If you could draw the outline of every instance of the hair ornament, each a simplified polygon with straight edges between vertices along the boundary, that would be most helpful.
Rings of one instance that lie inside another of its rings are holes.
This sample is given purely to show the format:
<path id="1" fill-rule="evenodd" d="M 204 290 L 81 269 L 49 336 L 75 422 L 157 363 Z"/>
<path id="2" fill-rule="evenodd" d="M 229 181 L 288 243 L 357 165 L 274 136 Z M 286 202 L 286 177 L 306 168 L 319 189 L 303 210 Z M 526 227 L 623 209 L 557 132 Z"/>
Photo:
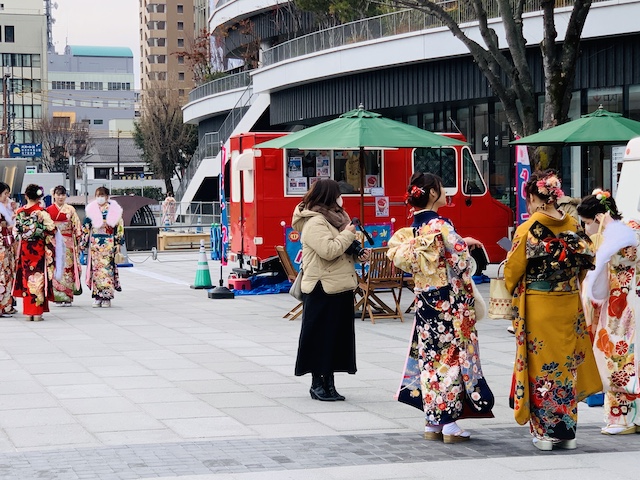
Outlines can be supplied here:
<path id="1" fill-rule="evenodd" d="M 41 187 L 37 189 L 36 194 L 39 197 L 43 195 L 43 191 Z"/>
<path id="2" fill-rule="evenodd" d="M 555 174 L 551 174 L 538 181 L 537 180 L 536 185 L 539 193 L 545 196 L 550 197 L 548 203 L 556 200 L 564 196 L 564 194 L 561 188 L 561 181 Z"/>
<path id="3" fill-rule="evenodd" d="M 424 189 L 413 184 L 407 193 L 405 193 L 405 197 L 404 198 L 406 204 L 408 200 L 410 198 L 420 198 L 423 194 L 424 196 L 425 192 Z"/>
<path id="4" fill-rule="evenodd" d="M 608 200 L 611 196 L 610 192 L 598 188 L 593 190 L 592 195 L 594 195 L 597 200 L 604 206 L 605 210 L 614 215 L 614 213 L 609 204 Z"/>

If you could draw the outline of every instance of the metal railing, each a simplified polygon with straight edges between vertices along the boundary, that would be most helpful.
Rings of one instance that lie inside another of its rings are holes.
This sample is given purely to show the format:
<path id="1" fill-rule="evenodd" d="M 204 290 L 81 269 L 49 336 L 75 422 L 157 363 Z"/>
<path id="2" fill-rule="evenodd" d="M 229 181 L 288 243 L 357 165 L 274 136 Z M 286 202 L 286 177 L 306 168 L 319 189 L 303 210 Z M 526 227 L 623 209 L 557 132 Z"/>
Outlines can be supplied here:
<path id="1" fill-rule="evenodd" d="M 220 202 L 175 202 L 175 210 L 168 215 L 163 214 L 161 207 L 154 212 L 156 223 L 161 230 L 167 228 L 174 230 L 188 232 L 193 232 L 204 229 L 209 229 L 213 223 L 220 223 Z"/>
<path id="2" fill-rule="evenodd" d="M 193 102 L 204 97 L 235 89 L 247 87 L 251 84 L 251 71 L 245 71 L 238 73 L 229 75 L 211 81 L 197 87 L 189 92 L 189 102 Z"/>
<path id="3" fill-rule="evenodd" d="M 220 145 L 227 141 L 242 118 L 248 109 L 250 105 L 253 94 L 253 88 L 250 84 L 243 92 L 233 108 L 226 117 L 218 131 L 205 134 L 200 140 L 199 145 L 183 174 L 181 182 L 175 193 L 177 199 L 182 199 L 190 182 L 193 178 L 203 159 L 217 157 L 220 151 Z"/>
<path id="4" fill-rule="evenodd" d="M 410 9 L 400 11 L 348 23 L 309 34 L 280 44 L 264 51 L 262 56 L 263 66 L 267 66 L 293 58 L 345 45 L 419 31 L 444 27 L 444 23 L 432 15 Z M 459 25 L 477 21 L 477 17 L 472 7 L 466 4 L 462 4 L 456 0 L 439 2 Z M 489 0 L 484 4 L 488 19 L 496 19 L 500 17 L 497 0 Z M 525 2 L 525 13 L 540 11 L 542 0 Z M 570 7 L 574 5 L 574 0 L 557 0 L 556 8 Z M 609 0 L 593 0 L 593 3 L 603 2 Z"/>

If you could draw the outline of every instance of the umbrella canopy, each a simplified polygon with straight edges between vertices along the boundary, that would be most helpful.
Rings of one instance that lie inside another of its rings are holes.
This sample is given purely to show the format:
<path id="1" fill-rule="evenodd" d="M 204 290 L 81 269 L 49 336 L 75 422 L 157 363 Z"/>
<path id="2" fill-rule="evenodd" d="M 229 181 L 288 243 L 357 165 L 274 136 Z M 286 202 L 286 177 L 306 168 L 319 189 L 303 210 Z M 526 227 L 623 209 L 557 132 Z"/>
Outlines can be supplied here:
<path id="1" fill-rule="evenodd" d="M 360 172 L 364 172 L 364 149 L 377 149 L 411 147 L 441 147 L 463 145 L 467 143 L 440 135 L 406 124 L 386 118 L 377 113 L 366 111 L 361 104 L 359 108 L 345 113 L 333 120 L 256 145 L 252 148 L 282 148 L 306 150 L 354 149 L 360 149 L 359 160 Z M 364 175 L 360 173 L 360 220 L 364 225 Z"/>
<path id="2" fill-rule="evenodd" d="M 594 112 L 584 115 L 580 118 L 517 140 L 509 143 L 516 145 L 540 146 L 545 145 L 554 146 L 563 145 L 620 145 L 625 144 L 632 138 L 640 136 L 640 122 L 626 118 L 618 113 L 609 112 L 601 106 Z"/>
<path id="3" fill-rule="evenodd" d="M 253 146 L 256 148 L 292 148 L 307 150 L 376 148 L 423 147 L 439 147 L 459 145 L 466 145 L 466 143 L 440 135 L 406 124 L 383 117 L 379 114 L 367 111 L 362 107 L 348 112 L 333 120 Z"/>

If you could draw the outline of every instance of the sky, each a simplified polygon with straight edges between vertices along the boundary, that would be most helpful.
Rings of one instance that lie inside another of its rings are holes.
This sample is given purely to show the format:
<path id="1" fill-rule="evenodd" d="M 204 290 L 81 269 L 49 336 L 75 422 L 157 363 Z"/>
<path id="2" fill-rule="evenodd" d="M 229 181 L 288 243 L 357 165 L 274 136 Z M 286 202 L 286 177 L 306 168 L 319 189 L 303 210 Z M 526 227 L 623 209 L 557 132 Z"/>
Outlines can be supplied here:
<path id="1" fill-rule="evenodd" d="M 134 57 L 134 69 L 136 89 L 140 86 L 139 60 L 139 0 L 55 0 L 51 3 L 57 3 L 59 7 L 51 9 L 55 21 L 53 28 L 53 41 L 57 52 L 62 54 L 66 45 L 107 46 L 119 46 L 128 47 L 132 50 Z"/>

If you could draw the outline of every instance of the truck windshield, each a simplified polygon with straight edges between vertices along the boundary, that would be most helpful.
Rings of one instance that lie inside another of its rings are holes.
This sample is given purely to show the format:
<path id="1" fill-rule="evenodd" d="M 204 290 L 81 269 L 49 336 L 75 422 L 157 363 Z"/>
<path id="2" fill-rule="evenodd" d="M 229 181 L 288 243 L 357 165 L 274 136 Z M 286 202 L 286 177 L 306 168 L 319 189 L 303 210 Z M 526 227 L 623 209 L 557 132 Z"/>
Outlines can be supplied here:
<path id="1" fill-rule="evenodd" d="M 413 172 L 433 173 L 441 177 L 445 188 L 456 188 L 456 156 L 454 148 L 415 148 L 413 156 Z"/>
<path id="2" fill-rule="evenodd" d="M 463 148 L 463 193 L 466 195 L 480 195 L 486 193 L 486 187 L 479 172 L 471 153 L 468 148 Z"/>

